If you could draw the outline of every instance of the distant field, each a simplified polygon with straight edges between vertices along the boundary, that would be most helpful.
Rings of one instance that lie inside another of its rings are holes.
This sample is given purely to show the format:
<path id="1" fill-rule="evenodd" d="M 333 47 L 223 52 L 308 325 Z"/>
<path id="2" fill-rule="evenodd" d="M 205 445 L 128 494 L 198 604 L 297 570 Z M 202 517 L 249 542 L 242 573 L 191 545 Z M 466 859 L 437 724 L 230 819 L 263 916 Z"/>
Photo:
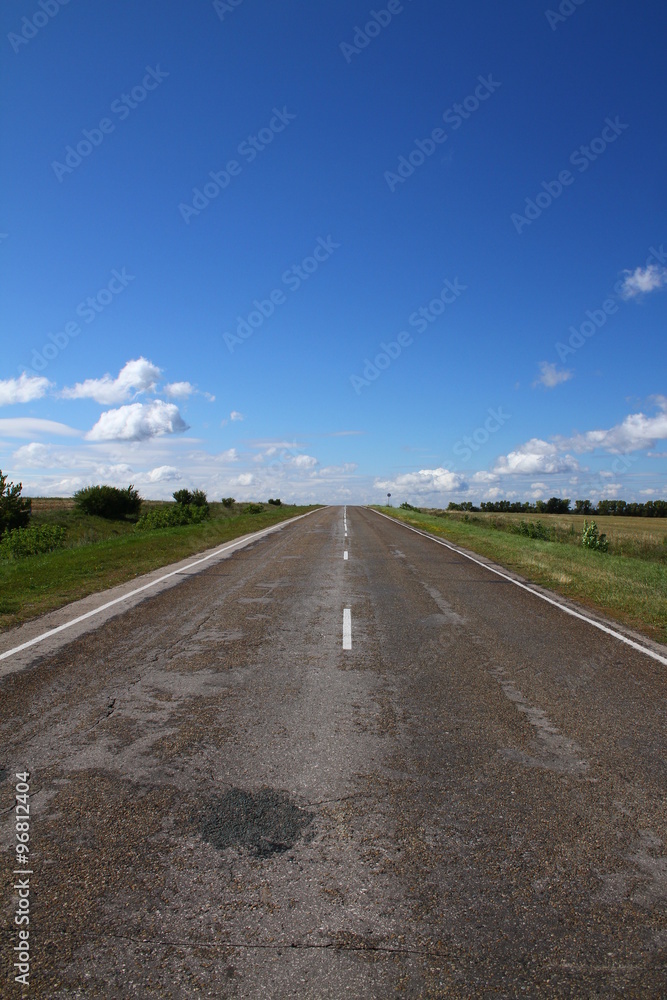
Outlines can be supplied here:
<path id="1" fill-rule="evenodd" d="M 210 503 L 211 518 L 201 524 L 141 532 L 129 521 L 111 521 L 78 513 L 71 499 L 37 498 L 32 501 L 32 524 L 58 524 L 66 529 L 66 547 L 52 552 L 14 560 L 0 560 L 0 631 L 96 592 L 114 586 L 142 574 L 241 536 L 305 513 L 314 507 L 287 506 L 268 506 L 260 513 L 246 513 L 247 504 L 240 504 L 231 510 L 218 503 Z M 160 501 L 144 501 L 143 510 L 162 505 Z"/>
<path id="2" fill-rule="evenodd" d="M 611 544 L 609 554 L 584 549 L 580 543 L 584 517 L 575 515 L 514 514 L 445 512 L 432 510 L 426 512 L 404 511 L 396 508 L 378 507 L 381 511 L 484 556 L 515 571 L 525 578 L 558 592 L 660 642 L 667 641 L 667 519 L 587 516 L 587 521 L 595 520 L 600 530 L 608 535 Z M 544 541 L 515 534 L 506 530 L 509 522 L 537 520 L 556 529 L 556 540 Z"/>

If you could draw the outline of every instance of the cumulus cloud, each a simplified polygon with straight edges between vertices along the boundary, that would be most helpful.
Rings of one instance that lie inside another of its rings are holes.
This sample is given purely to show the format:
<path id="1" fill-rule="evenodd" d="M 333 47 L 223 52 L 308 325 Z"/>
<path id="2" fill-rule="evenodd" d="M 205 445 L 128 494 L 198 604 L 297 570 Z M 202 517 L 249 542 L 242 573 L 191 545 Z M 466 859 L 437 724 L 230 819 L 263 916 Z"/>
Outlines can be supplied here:
<path id="1" fill-rule="evenodd" d="M 128 361 L 114 380 L 109 373 L 98 379 L 88 379 L 70 388 L 62 389 L 61 396 L 69 399 L 90 398 L 103 405 L 125 402 L 140 393 L 155 391 L 157 382 L 162 371 L 145 358 L 141 357 L 139 359 Z M 190 383 L 174 383 L 174 385 L 185 385 Z"/>
<path id="2" fill-rule="evenodd" d="M 188 381 L 181 381 L 167 384 L 164 387 L 164 393 L 168 396 L 172 398 L 186 399 L 196 391 L 195 387 Z"/>
<path id="3" fill-rule="evenodd" d="M 408 492 L 413 495 L 418 494 L 426 494 L 444 491 L 459 491 L 467 489 L 467 483 L 464 477 L 458 474 L 443 468 L 425 469 L 412 473 L 400 474 L 392 480 L 376 480 L 374 484 L 375 488 L 391 491 L 402 490 Z"/>
<path id="4" fill-rule="evenodd" d="M 244 415 L 238 411 L 233 410 L 230 414 L 230 421 L 234 422 L 244 421 Z"/>
<path id="5" fill-rule="evenodd" d="M 176 405 L 156 400 L 150 403 L 134 403 L 104 412 L 91 430 L 87 433 L 86 439 L 96 441 L 114 440 L 133 441 L 141 441 L 159 436 L 184 432 L 189 427 L 183 420 Z"/>
<path id="6" fill-rule="evenodd" d="M 579 465 L 575 458 L 568 454 L 560 455 L 557 445 L 537 438 L 533 438 L 505 456 L 499 457 L 493 471 L 499 474 L 515 474 L 520 473 L 533 475 L 561 473 L 579 470 Z"/>
<path id="7" fill-rule="evenodd" d="M 179 480 L 181 477 L 179 470 L 173 466 L 163 465 L 153 469 L 148 472 L 147 477 L 148 481 L 152 483 Z"/>
<path id="8" fill-rule="evenodd" d="M 652 397 L 659 411 L 655 416 L 647 416 L 642 413 L 630 414 L 620 423 L 608 429 L 594 430 L 575 435 L 570 438 L 560 438 L 556 439 L 561 448 L 570 448 L 578 452 L 591 452 L 598 447 L 611 453 L 620 454 L 654 447 L 657 441 L 667 439 L 667 396 L 656 396 Z"/>
<path id="9" fill-rule="evenodd" d="M 533 386 L 543 385 L 546 388 L 552 388 L 559 384 L 572 378 L 573 374 L 571 370 L 562 369 L 558 369 L 556 364 L 544 361 L 539 364 L 541 374 L 537 380 L 533 382 Z"/>
<path id="10" fill-rule="evenodd" d="M 494 473 L 486 471 L 477 471 L 470 477 L 472 482 L 477 483 L 488 483 L 497 482 L 498 476 Z"/>
<path id="11" fill-rule="evenodd" d="M 49 447 L 41 443 L 34 442 L 20 447 L 13 454 L 13 459 L 19 464 L 31 467 L 52 467 L 54 461 Z"/>
<path id="12" fill-rule="evenodd" d="M 625 276 L 621 294 L 624 299 L 631 299 L 663 287 L 667 282 L 667 269 L 660 267 L 655 264 L 651 264 L 644 268 L 638 267 L 632 272 L 628 270 L 624 271 Z"/>
<path id="13" fill-rule="evenodd" d="M 22 373 L 19 377 L 0 381 L 0 405 L 9 405 L 28 402 L 43 397 L 52 383 L 46 378 L 42 376 L 35 376 Z"/>

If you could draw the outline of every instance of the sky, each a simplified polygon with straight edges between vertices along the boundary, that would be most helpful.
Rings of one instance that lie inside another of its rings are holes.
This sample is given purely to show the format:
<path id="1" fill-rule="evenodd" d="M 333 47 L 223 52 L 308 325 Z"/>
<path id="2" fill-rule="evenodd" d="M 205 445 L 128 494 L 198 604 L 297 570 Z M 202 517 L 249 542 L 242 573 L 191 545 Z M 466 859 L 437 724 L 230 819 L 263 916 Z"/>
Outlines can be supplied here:
<path id="1" fill-rule="evenodd" d="M 1 131 L 0 469 L 29 496 L 67 496 L 93 482 L 136 486 L 145 498 L 166 499 L 179 487 L 202 488 L 210 498 L 334 503 L 401 502 L 444 507 L 449 502 L 564 497 L 645 500 L 666 497 L 667 429 L 664 334 L 667 317 L 667 155 L 663 87 L 667 9 L 661 0 L 632 5 L 622 0 L 377 0 L 141 0 L 6 0 L 0 11 Z"/>

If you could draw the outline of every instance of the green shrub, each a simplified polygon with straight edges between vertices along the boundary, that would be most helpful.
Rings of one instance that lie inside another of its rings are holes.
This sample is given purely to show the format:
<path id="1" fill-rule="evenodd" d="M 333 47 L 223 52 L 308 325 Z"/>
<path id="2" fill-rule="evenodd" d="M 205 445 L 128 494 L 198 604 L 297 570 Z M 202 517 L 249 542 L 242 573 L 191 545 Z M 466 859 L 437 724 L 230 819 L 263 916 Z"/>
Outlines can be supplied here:
<path id="1" fill-rule="evenodd" d="M 413 506 L 409 503 L 408 502 L 404 502 L 400 504 L 400 509 L 411 511 L 419 512 L 419 508 Z"/>
<path id="2" fill-rule="evenodd" d="M 74 495 L 75 504 L 83 513 L 100 516 L 104 518 L 120 520 L 130 516 L 139 514 L 142 502 L 138 492 L 130 485 L 125 490 L 105 485 L 93 485 L 77 491 Z"/>
<path id="3" fill-rule="evenodd" d="M 137 522 L 136 526 L 137 530 L 150 530 L 202 523 L 209 515 L 208 507 L 197 507 L 191 504 L 182 504 L 178 503 L 173 506 L 156 508 L 151 509 L 142 515 Z"/>
<path id="4" fill-rule="evenodd" d="M 0 469 L 0 537 L 7 531 L 18 528 L 22 528 L 28 525 L 31 514 L 31 500 L 21 498 L 22 484 L 7 483 L 7 478 Z"/>
<path id="5" fill-rule="evenodd" d="M 193 494 L 187 489 L 181 489 L 176 491 L 172 494 L 173 498 L 176 503 L 185 505 L 191 503 L 193 498 Z"/>
<path id="6" fill-rule="evenodd" d="M 281 506 L 283 504 L 282 503 L 281 499 L 277 498 L 275 499 L 271 498 L 268 500 L 268 504 L 277 506 Z"/>
<path id="7" fill-rule="evenodd" d="M 235 503 L 235 499 L 232 497 L 224 497 L 220 500 L 225 508 L 231 508 Z"/>
<path id="8" fill-rule="evenodd" d="M 263 504 L 256 504 L 252 503 L 247 505 L 245 512 L 251 514 L 262 513 L 264 509 Z"/>
<path id="9" fill-rule="evenodd" d="M 207 497 L 206 493 L 201 490 L 197 489 L 192 492 L 192 498 L 190 502 L 196 507 L 204 507 L 208 508 L 208 504 Z"/>
<path id="10" fill-rule="evenodd" d="M 7 559 L 16 559 L 47 552 L 63 547 L 65 538 L 65 528 L 55 525 L 34 525 L 32 526 L 15 528 L 5 533 L 0 542 L 0 558 Z"/>
<path id="11" fill-rule="evenodd" d="M 608 552 L 608 541 L 605 534 L 600 534 L 596 521 L 594 521 L 589 524 L 585 519 L 582 534 L 582 546 L 591 549 L 602 552 Z"/>
<path id="12" fill-rule="evenodd" d="M 554 539 L 554 532 L 552 528 L 545 525 L 540 521 L 527 521 L 521 520 L 520 522 L 509 524 L 510 531 L 527 537 L 549 541 Z"/>

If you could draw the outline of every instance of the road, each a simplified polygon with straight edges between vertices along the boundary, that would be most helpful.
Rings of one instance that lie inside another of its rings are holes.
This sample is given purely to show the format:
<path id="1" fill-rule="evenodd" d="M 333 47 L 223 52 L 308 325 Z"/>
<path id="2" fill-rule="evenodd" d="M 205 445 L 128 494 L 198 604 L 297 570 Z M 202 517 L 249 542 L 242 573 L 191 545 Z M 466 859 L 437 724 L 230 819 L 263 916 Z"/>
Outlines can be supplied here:
<path id="1" fill-rule="evenodd" d="M 33 646 L 31 663 L 0 679 L 2 846 L 2 996 L 26 995 L 11 981 L 15 928 L 14 773 L 28 769 L 31 776 L 30 997 L 163 997 L 298 998 L 661 997 L 667 992 L 665 666 L 433 541 L 363 507 L 328 507 L 286 526 L 154 595 L 55 649 Z"/>

